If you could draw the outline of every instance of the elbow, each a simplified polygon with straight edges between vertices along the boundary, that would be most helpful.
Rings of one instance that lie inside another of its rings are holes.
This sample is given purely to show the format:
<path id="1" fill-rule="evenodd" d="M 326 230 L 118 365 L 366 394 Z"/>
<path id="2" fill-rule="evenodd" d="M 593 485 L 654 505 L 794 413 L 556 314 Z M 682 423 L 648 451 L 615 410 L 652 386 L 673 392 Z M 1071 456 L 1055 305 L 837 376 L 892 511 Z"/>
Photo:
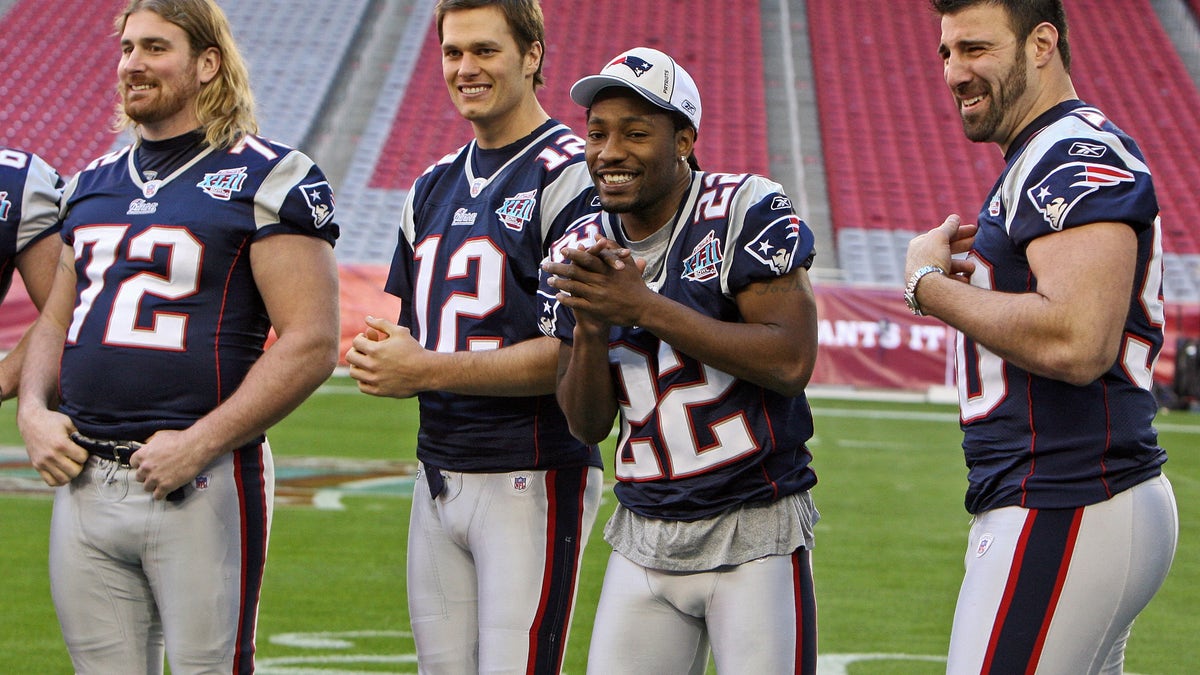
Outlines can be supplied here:
<path id="1" fill-rule="evenodd" d="M 313 379 L 323 381 L 332 375 L 339 362 L 340 356 L 340 335 L 335 333 L 331 335 L 316 335 L 311 338 L 303 351 L 302 363 Z"/>
<path id="2" fill-rule="evenodd" d="M 783 396 L 792 397 L 803 395 L 811 379 L 815 366 L 816 353 L 814 352 L 804 354 L 791 361 L 788 367 L 783 367 L 773 370 L 773 381 L 765 386 Z"/>
<path id="3" fill-rule="evenodd" d="M 1084 350 L 1066 348 L 1061 350 L 1057 358 L 1051 358 L 1047 365 L 1047 376 L 1080 387 L 1089 385 L 1099 379 L 1112 368 L 1117 358 L 1117 349 L 1114 343 L 1112 347 L 1104 346 Z"/>
<path id="4" fill-rule="evenodd" d="M 573 437 L 585 444 L 590 445 L 598 445 L 607 439 L 611 428 L 602 429 L 582 427 L 573 424 L 569 424 L 569 430 Z"/>

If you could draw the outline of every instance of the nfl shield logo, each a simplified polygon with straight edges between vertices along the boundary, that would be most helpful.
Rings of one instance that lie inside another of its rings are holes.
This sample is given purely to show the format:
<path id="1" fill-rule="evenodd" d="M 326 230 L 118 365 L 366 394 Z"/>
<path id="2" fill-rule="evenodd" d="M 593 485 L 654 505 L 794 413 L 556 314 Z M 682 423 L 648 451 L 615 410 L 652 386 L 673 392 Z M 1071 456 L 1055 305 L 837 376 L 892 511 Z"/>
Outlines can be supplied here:
<path id="1" fill-rule="evenodd" d="M 515 491 L 520 492 L 524 492 L 528 487 L 528 477 L 523 475 L 513 477 L 513 486 Z"/>

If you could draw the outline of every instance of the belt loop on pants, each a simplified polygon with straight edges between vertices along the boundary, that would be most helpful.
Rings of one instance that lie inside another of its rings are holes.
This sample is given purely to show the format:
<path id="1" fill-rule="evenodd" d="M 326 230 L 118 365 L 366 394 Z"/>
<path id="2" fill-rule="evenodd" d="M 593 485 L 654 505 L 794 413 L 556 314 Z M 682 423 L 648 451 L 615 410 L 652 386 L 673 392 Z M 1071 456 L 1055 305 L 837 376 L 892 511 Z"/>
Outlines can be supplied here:
<path id="1" fill-rule="evenodd" d="M 118 464 L 125 468 L 132 468 L 130 462 L 133 455 L 142 447 L 143 443 L 139 441 L 129 440 L 117 440 L 97 439 L 86 436 L 76 431 L 70 434 L 71 440 L 88 451 L 89 454 Z M 184 488 L 180 487 L 168 494 L 166 500 L 173 502 L 180 502 L 185 496 Z"/>

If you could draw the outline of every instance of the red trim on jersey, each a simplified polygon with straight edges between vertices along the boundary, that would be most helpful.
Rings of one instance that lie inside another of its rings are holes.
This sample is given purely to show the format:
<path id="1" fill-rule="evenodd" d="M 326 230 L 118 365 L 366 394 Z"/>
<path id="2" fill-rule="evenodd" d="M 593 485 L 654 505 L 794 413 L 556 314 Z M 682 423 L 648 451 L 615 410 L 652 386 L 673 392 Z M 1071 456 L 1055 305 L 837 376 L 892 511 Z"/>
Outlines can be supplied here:
<path id="1" fill-rule="evenodd" d="M 1082 520 L 1084 509 L 1079 507 L 1075 511 L 1065 544 L 1063 553 L 1056 580 L 1040 630 L 1030 656 L 1029 666 L 1026 671 L 1026 675 L 1032 675 L 1036 670 L 1053 617 L 1055 610 L 1066 580 Z"/>
<path id="2" fill-rule="evenodd" d="M 221 303 L 217 319 L 213 345 L 214 353 L 216 404 L 222 402 L 224 398 L 222 390 L 222 373 L 220 365 L 220 346 L 225 309 L 229 296 L 229 288 L 238 262 L 241 258 L 249 239 L 247 238 L 239 247 L 238 252 L 233 258 L 229 267 L 221 298 Z M 241 484 L 239 480 L 239 489 Z"/>
<path id="3" fill-rule="evenodd" d="M 1013 600 L 1021 570 L 1028 541 L 1038 514 L 1037 510 L 1032 510 L 1028 513 L 1015 549 L 1004 592 L 993 623 L 993 627 L 990 635 L 981 673 L 990 673 L 1001 633 Z"/>
<path id="4" fill-rule="evenodd" d="M 1026 503 L 1028 495 L 1026 487 L 1026 483 L 1035 473 L 1037 460 L 1036 453 L 1037 431 L 1034 422 L 1034 410 L 1032 388 L 1033 380 L 1032 376 L 1026 375 L 1027 387 L 1026 398 L 1028 410 L 1028 424 L 1030 432 L 1030 442 L 1029 446 L 1030 460 L 1030 465 L 1029 470 L 1021 482 L 1021 491 L 1020 506 L 1027 507 Z"/>
<path id="5" fill-rule="evenodd" d="M 776 441 L 770 414 L 770 409 L 766 402 L 766 390 L 760 391 L 760 402 L 761 408 L 764 412 L 764 420 L 767 426 L 772 449 L 778 447 Z M 759 467 L 765 479 L 772 487 L 772 501 L 779 499 L 779 487 L 776 481 L 771 478 L 765 467 L 765 456 L 759 463 Z"/>
<path id="6" fill-rule="evenodd" d="M 1108 382 L 1101 380 L 1102 391 L 1104 403 L 1106 432 L 1104 449 L 1100 458 L 1100 466 L 1101 468 L 1100 479 L 1108 499 L 1113 498 L 1113 492 L 1107 480 L 1107 475 L 1105 458 L 1112 445 L 1112 418 L 1108 395 Z"/>

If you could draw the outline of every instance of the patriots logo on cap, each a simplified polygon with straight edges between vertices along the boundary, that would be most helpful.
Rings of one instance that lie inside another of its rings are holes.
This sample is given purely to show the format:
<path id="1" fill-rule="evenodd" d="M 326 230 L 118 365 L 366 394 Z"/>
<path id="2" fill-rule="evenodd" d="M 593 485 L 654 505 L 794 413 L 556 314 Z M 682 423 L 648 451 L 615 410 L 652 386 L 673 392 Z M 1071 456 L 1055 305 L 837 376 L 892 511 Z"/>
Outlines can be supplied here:
<path id="1" fill-rule="evenodd" d="M 1061 230 L 1071 209 L 1086 196 L 1103 187 L 1110 187 L 1121 183 L 1134 181 L 1134 174 L 1126 169 L 1100 164 L 1081 162 L 1074 162 L 1060 166 L 1027 191 L 1027 195 L 1037 210 L 1055 231 Z"/>
<path id="2" fill-rule="evenodd" d="M 609 67 L 622 64 L 630 68 L 636 77 L 640 77 L 653 68 L 653 64 L 637 56 L 628 55 L 619 58 L 610 63 Z"/>

